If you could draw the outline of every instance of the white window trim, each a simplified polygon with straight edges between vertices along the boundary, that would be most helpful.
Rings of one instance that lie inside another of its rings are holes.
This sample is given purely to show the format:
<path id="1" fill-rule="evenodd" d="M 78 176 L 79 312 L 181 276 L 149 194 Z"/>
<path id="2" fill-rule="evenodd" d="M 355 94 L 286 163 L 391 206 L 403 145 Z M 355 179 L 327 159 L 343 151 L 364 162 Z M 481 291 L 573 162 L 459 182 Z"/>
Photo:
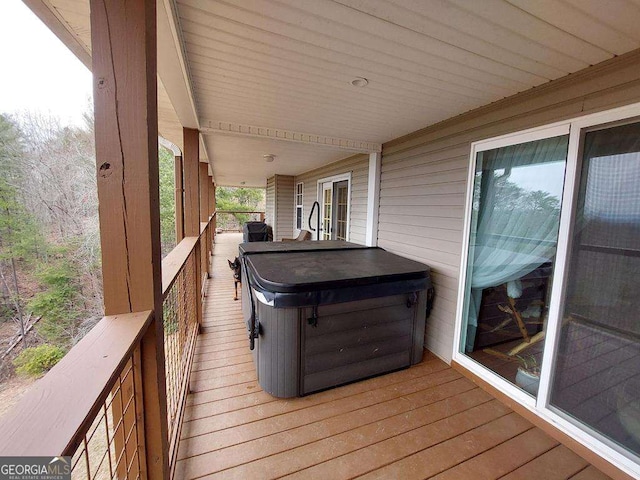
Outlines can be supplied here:
<path id="1" fill-rule="evenodd" d="M 293 226 L 295 231 L 299 232 L 304 229 L 304 182 L 298 182 L 295 184 L 294 197 L 294 224 Z M 301 210 L 301 226 L 299 229 L 297 226 L 297 210 L 299 207 Z M 302 202 L 298 203 L 298 186 L 301 186 L 301 201 Z"/>
<path id="2" fill-rule="evenodd" d="M 565 414 L 550 406 L 550 386 L 552 371 L 552 361 L 558 348 L 562 291 L 566 282 L 566 269 L 573 216 L 573 207 L 579 179 L 579 151 L 582 129 L 640 117 L 640 102 L 630 105 L 514 133 L 471 143 L 464 223 L 452 359 L 459 364 L 523 406 L 531 412 L 569 436 L 631 476 L 640 478 L 640 461 L 603 436 L 585 426 L 578 426 Z M 539 392 L 537 398 L 530 396 L 509 382 L 460 352 L 462 323 L 471 221 L 471 211 L 477 152 L 562 135 L 569 133 L 569 141 L 558 240 L 552 290 L 550 297 L 549 310 Z"/>
<path id="3" fill-rule="evenodd" d="M 351 208 L 352 199 L 351 195 L 352 189 L 352 172 L 346 172 L 346 173 L 325 177 L 317 180 L 317 200 L 319 203 L 322 211 L 322 187 L 323 183 L 331 182 L 333 183 L 348 180 L 348 192 L 347 215 L 346 237 L 346 241 L 350 241 L 350 230 Z M 316 232 L 318 236 L 320 232 Z"/>

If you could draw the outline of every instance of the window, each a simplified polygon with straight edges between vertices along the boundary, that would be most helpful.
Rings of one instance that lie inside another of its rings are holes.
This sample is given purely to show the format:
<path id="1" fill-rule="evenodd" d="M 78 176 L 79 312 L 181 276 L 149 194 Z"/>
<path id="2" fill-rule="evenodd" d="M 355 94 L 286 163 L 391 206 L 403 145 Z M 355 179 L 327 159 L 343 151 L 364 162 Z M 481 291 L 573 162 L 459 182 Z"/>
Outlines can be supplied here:
<path id="1" fill-rule="evenodd" d="M 303 227 L 303 183 L 301 182 L 296 185 L 295 211 L 296 225 L 296 229 L 301 230 Z"/>
<path id="2" fill-rule="evenodd" d="M 596 448 L 607 459 L 640 475 L 640 294 L 640 103 L 562 123 L 472 144 L 463 257 L 453 359 L 577 439 Z"/>

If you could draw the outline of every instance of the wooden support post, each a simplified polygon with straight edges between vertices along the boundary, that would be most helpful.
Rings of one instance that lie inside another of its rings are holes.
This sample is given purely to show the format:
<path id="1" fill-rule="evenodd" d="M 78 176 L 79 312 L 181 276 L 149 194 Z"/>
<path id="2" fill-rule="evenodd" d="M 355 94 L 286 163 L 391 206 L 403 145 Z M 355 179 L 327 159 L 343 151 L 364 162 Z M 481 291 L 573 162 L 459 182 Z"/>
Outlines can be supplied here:
<path id="1" fill-rule="evenodd" d="M 200 222 L 207 222 L 209 217 L 208 194 L 208 185 L 207 183 L 210 177 L 208 175 L 208 164 L 200 162 L 199 165 L 199 182 L 200 204 Z"/>
<path id="2" fill-rule="evenodd" d="M 176 244 L 180 242 L 184 237 L 184 198 L 183 175 L 183 163 L 182 156 L 175 156 L 175 211 L 176 233 Z"/>
<path id="3" fill-rule="evenodd" d="M 199 162 L 199 183 L 200 205 L 200 223 L 208 223 L 209 214 L 208 213 L 208 165 L 207 163 Z M 206 278 L 210 278 L 210 255 L 209 257 L 210 248 L 208 238 L 209 236 L 207 231 L 202 233 L 201 241 L 205 244 L 202 250 L 204 258 L 201 258 L 202 266 L 206 271 L 202 272 L 202 276 L 206 274 Z"/>
<path id="4" fill-rule="evenodd" d="M 153 310 L 154 319 L 142 339 L 140 350 L 141 391 L 136 393 L 136 400 L 143 405 L 144 416 L 136 420 L 144 432 L 144 444 L 140 446 L 141 461 L 139 478 L 169 479 L 163 331 L 159 205 L 158 182 L 157 78 L 156 57 L 156 0 L 125 1 L 119 0 L 91 0 L 90 5 L 93 79 L 97 172 L 105 311 L 106 315 Z"/>
<path id="5" fill-rule="evenodd" d="M 199 167 L 199 136 L 198 131 L 194 129 L 184 128 L 183 133 L 184 148 L 183 155 L 183 174 L 184 196 L 184 230 L 185 236 L 198 236 L 200 232 L 200 223 Z"/>
<path id="6" fill-rule="evenodd" d="M 186 237 L 200 237 L 200 204 L 199 181 L 199 131 L 194 129 L 183 128 L 183 141 L 184 145 L 183 156 L 184 212 L 184 232 Z M 197 313 L 198 323 L 202 325 L 202 305 L 199 299 L 202 286 L 201 255 L 199 245 L 194 248 L 195 260 L 195 270 L 196 276 L 194 284 L 197 294 L 193 297 L 197 299 L 195 309 Z"/>
<path id="7" fill-rule="evenodd" d="M 208 194 L 209 206 L 208 211 L 210 216 L 214 214 L 216 209 L 216 200 L 215 196 L 216 190 L 215 184 L 213 182 L 213 177 L 209 177 L 208 182 L 208 190 L 209 196 Z M 210 248 L 213 249 L 213 243 L 215 239 L 215 229 L 216 221 L 215 216 L 210 225 L 211 231 L 211 243 Z"/>

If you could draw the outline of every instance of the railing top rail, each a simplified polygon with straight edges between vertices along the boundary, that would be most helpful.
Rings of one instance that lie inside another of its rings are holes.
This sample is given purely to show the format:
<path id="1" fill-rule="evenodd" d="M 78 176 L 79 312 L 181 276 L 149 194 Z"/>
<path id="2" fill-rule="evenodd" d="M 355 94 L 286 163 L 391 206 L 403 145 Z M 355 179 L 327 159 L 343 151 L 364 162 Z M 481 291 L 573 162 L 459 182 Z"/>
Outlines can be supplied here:
<path id="1" fill-rule="evenodd" d="M 164 299 L 170 290 L 178 274 L 185 264 L 189 256 L 197 244 L 199 237 L 185 237 L 162 261 L 162 279 L 163 297 Z"/>
<path id="2" fill-rule="evenodd" d="M 195 247 L 199 237 L 185 237 L 162 261 L 162 280 L 163 300 L 170 290 L 178 274 L 186 262 L 191 252 Z M 209 218 L 209 222 L 201 222 L 201 229 L 200 234 L 204 233 L 207 225 L 211 222 L 216 215 L 215 211 Z"/>
<path id="3" fill-rule="evenodd" d="M 79 343 L 75 345 L 59 363 L 27 392 L 20 402 L 0 423 L 0 456 L 30 456 L 37 455 L 50 456 L 71 455 L 75 450 L 108 396 L 118 376 L 148 327 L 152 317 L 152 311 L 145 311 L 104 317 Z"/>

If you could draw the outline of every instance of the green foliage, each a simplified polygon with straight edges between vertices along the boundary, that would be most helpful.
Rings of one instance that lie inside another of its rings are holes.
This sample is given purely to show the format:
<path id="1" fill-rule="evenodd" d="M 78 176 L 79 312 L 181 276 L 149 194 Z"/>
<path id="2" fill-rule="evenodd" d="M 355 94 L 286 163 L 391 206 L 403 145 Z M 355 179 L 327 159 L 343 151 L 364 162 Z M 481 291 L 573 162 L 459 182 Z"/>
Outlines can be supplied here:
<path id="1" fill-rule="evenodd" d="M 175 223 L 175 161 L 173 153 L 164 148 L 159 148 L 159 192 L 160 210 L 161 242 L 163 257 L 176 246 Z"/>
<path id="2" fill-rule="evenodd" d="M 260 202 L 263 201 L 265 193 L 264 189 L 256 188 L 232 187 L 216 187 L 216 209 L 222 211 L 255 211 Z M 237 221 L 241 224 L 249 220 L 249 214 L 233 214 Z M 219 219 L 219 223 L 222 223 L 222 219 Z"/>
<path id="3" fill-rule="evenodd" d="M 36 294 L 27 305 L 35 314 L 42 316 L 37 328 L 39 333 L 50 342 L 57 344 L 66 345 L 73 335 L 73 325 L 80 314 L 79 301 L 79 286 L 77 281 L 78 275 L 77 268 L 69 261 L 62 257 L 52 259 L 51 263 L 41 268 L 36 275 L 46 289 Z"/>
<path id="4" fill-rule="evenodd" d="M 64 350 L 57 346 L 49 344 L 44 344 L 39 346 L 25 349 L 14 359 L 13 363 L 16 367 L 18 373 L 25 376 L 36 377 L 41 376 L 49 370 L 63 358 L 65 354 Z"/>
<path id="5" fill-rule="evenodd" d="M 255 188 L 233 187 L 217 187 L 216 192 L 216 209 L 226 211 L 253 211 L 264 197 L 264 189 Z"/>
<path id="6" fill-rule="evenodd" d="M 20 259 L 32 257 L 43 245 L 34 219 L 25 209 L 18 194 L 18 185 L 21 175 L 19 168 L 19 164 L 24 154 L 22 142 L 18 128 L 5 116 L 0 115 L 0 260 Z"/>

